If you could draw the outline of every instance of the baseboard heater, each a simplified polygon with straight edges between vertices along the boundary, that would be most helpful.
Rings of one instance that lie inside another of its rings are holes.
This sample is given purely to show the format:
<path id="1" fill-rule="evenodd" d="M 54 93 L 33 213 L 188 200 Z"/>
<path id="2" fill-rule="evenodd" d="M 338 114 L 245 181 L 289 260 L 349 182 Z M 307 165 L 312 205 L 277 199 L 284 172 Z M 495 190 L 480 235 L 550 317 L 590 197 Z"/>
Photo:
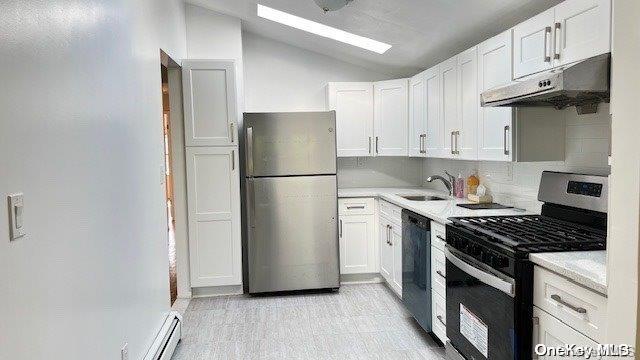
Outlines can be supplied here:
<path id="1" fill-rule="evenodd" d="M 156 339 L 147 353 L 144 358 L 144 360 L 170 360 L 175 350 L 177 345 L 181 338 L 181 333 L 182 317 L 178 312 L 172 311 L 165 321 Z"/>

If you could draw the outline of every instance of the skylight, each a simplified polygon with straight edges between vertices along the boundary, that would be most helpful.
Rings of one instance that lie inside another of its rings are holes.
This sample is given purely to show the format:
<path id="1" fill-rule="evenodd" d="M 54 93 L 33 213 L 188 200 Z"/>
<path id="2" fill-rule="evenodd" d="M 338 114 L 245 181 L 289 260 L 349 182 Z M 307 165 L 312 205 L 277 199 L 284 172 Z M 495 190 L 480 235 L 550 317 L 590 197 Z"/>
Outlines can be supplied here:
<path id="1" fill-rule="evenodd" d="M 278 10 L 259 4 L 257 4 L 257 16 L 273 21 L 301 30 L 348 44 L 381 54 L 382 54 L 392 47 L 391 45 L 368 38 L 350 33 L 339 29 L 322 24 Z"/>

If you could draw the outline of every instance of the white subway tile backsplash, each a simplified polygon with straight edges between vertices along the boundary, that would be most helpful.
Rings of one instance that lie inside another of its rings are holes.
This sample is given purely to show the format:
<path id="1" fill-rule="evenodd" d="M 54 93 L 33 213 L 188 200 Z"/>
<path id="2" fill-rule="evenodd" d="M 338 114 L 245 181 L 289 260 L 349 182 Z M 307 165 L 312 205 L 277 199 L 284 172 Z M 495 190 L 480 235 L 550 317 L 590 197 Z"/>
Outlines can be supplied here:
<path id="1" fill-rule="evenodd" d="M 574 139 L 597 138 L 606 138 L 609 131 L 609 126 L 600 124 L 586 124 L 584 125 L 568 125 L 566 131 L 566 135 L 568 139 Z"/>
<path id="2" fill-rule="evenodd" d="M 421 186 L 423 173 L 422 167 L 423 163 L 423 159 L 400 157 L 363 157 L 359 158 L 338 158 L 338 186 L 343 188 L 354 187 L 410 187 Z"/>

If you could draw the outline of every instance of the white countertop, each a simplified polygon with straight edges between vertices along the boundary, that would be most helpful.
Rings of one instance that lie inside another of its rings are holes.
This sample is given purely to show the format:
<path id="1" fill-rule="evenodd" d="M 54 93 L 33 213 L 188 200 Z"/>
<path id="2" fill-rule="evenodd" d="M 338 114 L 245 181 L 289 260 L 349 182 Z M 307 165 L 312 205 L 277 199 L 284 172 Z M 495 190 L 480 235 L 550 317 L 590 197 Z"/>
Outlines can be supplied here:
<path id="1" fill-rule="evenodd" d="M 442 223 L 449 223 L 448 217 L 484 216 L 509 215 L 518 215 L 527 214 L 523 210 L 513 209 L 473 210 L 460 207 L 455 205 L 461 203 L 471 203 L 466 199 L 450 198 L 447 193 L 439 191 L 422 188 L 340 188 L 338 191 L 338 198 L 361 197 L 378 197 L 433 220 Z M 400 195 L 434 195 L 448 198 L 448 200 L 420 201 L 413 201 L 402 198 Z"/>
<path id="2" fill-rule="evenodd" d="M 423 188 L 338 188 L 338 198 L 367 197 L 378 197 L 438 222 L 443 223 L 449 223 L 449 217 L 479 216 L 513 215 L 532 214 L 518 209 L 472 210 L 456 206 L 459 203 L 471 203 L 466 199 L 450 198 L 447 193 Z M 606 251 L 583 251 L 576 252 L 538 253 L 530 255 L 530 260 L 536 264 L 570 279 L 590 289 L 606 295 L 607 290 L 606 283 Z M 448 200 L 422 201 L 410 201 L 398 195 L 434 195 L 448 198 Z"/>
<path id="3" fill-rule="evenodd" d="M 605 295 L 607 294 L 606 263 L 606 251 L 601 251 L 558 252 L 554 253 L 542 253 L 530 254 L 529 258 L 534 263 L 570 279 L 579 284 Z"/>

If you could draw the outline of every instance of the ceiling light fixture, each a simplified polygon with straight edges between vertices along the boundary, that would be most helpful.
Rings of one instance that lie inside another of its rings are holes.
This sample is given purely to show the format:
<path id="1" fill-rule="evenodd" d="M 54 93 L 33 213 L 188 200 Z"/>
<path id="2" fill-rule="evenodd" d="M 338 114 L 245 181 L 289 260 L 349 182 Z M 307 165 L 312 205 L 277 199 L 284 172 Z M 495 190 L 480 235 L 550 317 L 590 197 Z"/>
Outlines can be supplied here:
<path id="1" fill-rule="evenodd" d="M 257 4 L 257 15 L 260 17 L 321 36 L 355 46 L 381 54 L 383 54 L 393 46 L 368 38 L 357 35 L 332 27 L 303 18 L 281 11 L 259 4 Z"/>
<path id="2" fill-rule="evenodd" d="M 347 5 L 349 3 L 353 1 L 354 0 L 314 0 L 315 2 L 325 13 L 329 11 L 335 11 L 340 9 Z"/>

